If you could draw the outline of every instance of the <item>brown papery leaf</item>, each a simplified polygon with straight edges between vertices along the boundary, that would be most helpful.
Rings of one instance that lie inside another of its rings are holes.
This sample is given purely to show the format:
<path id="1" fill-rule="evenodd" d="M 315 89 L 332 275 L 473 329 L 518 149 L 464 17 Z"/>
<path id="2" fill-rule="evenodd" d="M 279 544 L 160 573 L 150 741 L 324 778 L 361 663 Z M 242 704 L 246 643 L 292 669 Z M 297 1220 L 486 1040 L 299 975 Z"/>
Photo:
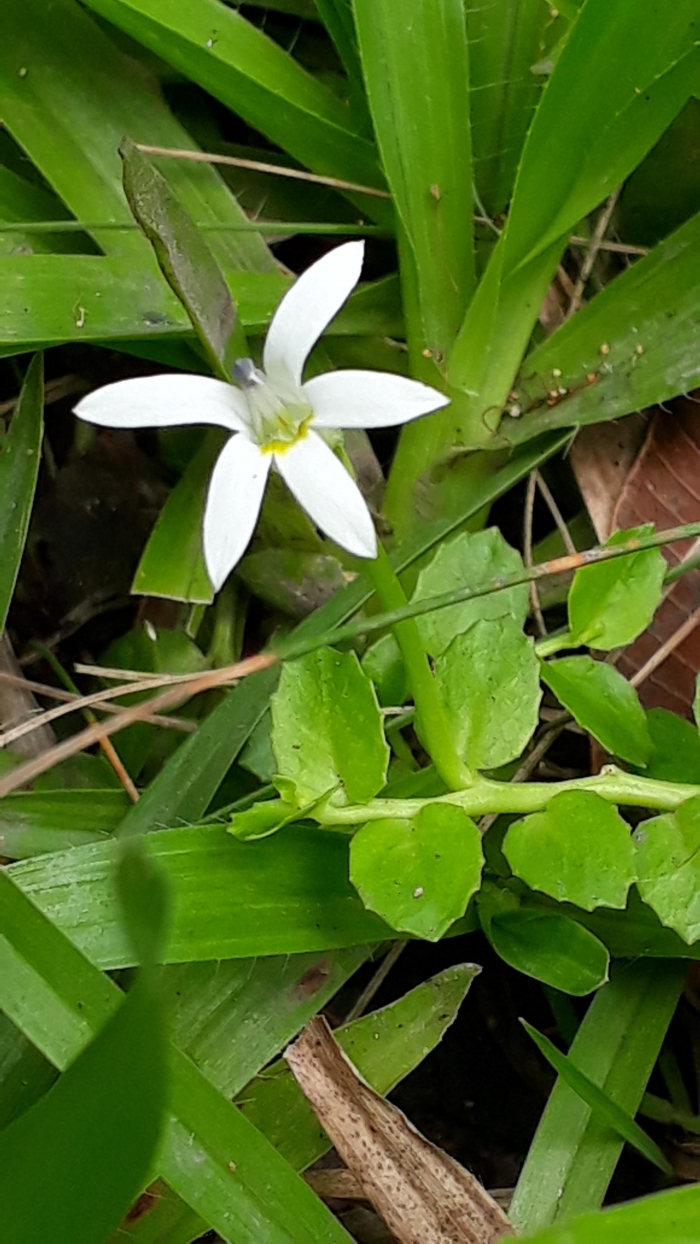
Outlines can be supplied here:
<path id="1" fill-rule="evenodd" d="M 419 1134 L 399 1110 L 385 1101 L 362 1080 L 333 1037 L 325 1020 L 318 1016 L 308 1024 L 297 1041 L 284 1054 L 295 1077 L 332 1142 L 365 1193 L 401 1244 L 488 1244 L 513 1231 L 507 1217 L 476 1179 L 455 1161 Z"/>
<path id="2" fill-rule="evenodd" d="M 652 412 L 582 429 L 571 448 L 571 463 L 599 540 L 605 541 L 613 531 L 653 522 L 658 529 L 698 520 L 700 508 L 700 392 Z M 664 707 L 684 717 L 691 717 L 696 675 L 700 668 L 700 613 L 700 572 L 692 571 L 678 580 L 668 591 L 649 628 L 619 658 L 618 667 L 629 678 L 637 680 L 640 697 L 646 707 Z M 662 549 L 671 567 L 696 551 L 696 542 L 688 540 Z"/>
<path id="3" fill-rule="evenodd" d="M 672 409 L 656 409 L 646 440 L 627 478 L 614 511 L 613 524 L 615 529 L 632 527 L 651 521 L 660 529 L 670 524 L 681 524 L 697 520 L 700 513 L 700 404 L 696 396 L 674 402 Z M 691 717 L 696 675 L 700 668 L 700 630 L 696 625 L 639 687 L 640 698 L 647 707 L 662 707 L 686 717 Z M 700 571 L 691 571 L 675 583 L 660 606 L 649 628 L 621 656 L 617 667 L 628 677 L 633 677 L 700 607 Z M 697 542 L 689 540 L 662 549 L 671 567 L 693 553 Z"/>

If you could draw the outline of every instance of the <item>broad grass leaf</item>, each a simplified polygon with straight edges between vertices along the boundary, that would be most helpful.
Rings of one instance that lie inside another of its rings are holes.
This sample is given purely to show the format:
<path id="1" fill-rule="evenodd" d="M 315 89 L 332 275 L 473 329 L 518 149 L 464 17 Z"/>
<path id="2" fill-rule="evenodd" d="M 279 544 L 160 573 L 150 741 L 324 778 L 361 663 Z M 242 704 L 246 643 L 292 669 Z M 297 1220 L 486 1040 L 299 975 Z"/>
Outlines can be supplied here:
<path id="1" fill-rule="evenodd" d="M 503 845 L 503 851 L 514 873 L 532 889 L 542 891 L 560 902 L 569 902 L 589 911 L 601 905 L 621 909 L 625 907 L 629 887 L 636 877 L 635 854 L 628 827 L 613 806 L 593 792 L 573 791 L 556 795 L 544 810 L 517 821 L 508 828 Z"/>
<path id="2" fill-rule="evenodd" d="M 244 119 L 250 125 L 314 172 L 380 188 L 382 180 L 374 145 L 354 131 L 348 109 L 332 91 L 294 60 L 283 48 L 236 11 L 223 7 L 215 0 L 197 0 L 183 7 L 178 0 L 90 0 L 90 9 L 152 51 Z M 357 199 L 364 214 L 390 222 L 391 206 L 379 198 L 363 196 Z"/>
<path id="3" fill-rule="evenodd" d="M 572 1042 L 568 1058 L 629 1116 L 635 1117 L 686 980 L 684 964 L 640 959 L 635 962 L 619 962 L 612 966 L 610 981 L 594 996 Z M 561 1222 L 569 1244 L 575 1237 L 576 1215 L 600 1207 L 623 1148 L 623 1139 L 560 1078 L 552 1091 L 516 1187 L 510 1210 L 515 1230 L 529 1235 L 554 1221 Z M 654 1198 L 645 1197 L 638 1205 L 648 1207 Z M 595 1213 L 595 1222 L 604 1223 L 605 1214 Z M 612 1236 L 616 1243 L 625 1237 Z"/>
<path id="4" fill-rule="evenodd" d="M 384 738 L 382 720 L 372 684 L 362 670 L 354 653 L 341 653 L 329 648 L 323 648 L 283 666 L 278 689 L 272 698 L 272 743 L 280 777 L 302 807 L 342 786 L 340 796 L 350 802 L 366 802 L 379 792 L 385 783 L 390 750 Z"/>
<path id="5" fill-rule="evenodd" d="M 497 619 L 477 621 L 465 634 L 457 636 L 436 662 L 435 676 L 459 754 L 475 769 L 496 768 L 519 756 L 536 728 L 540 701 L 539 666 L 532 640 L 526 637 L 511 614 Z"/>
<path id="6" fill-rule="evenodd" d="M 575 656 L 542 663 L 542 679 L 583 728 L 591 734 L 611 753 L 640 767 L 644 767 L 651 753 L 652 743 L 645 714 L 634 688 L 614 667 L 589 656 Z"/>
<path id="7" fill-rule="evenodd" d="M 318 951 L 380 941 L 392 935 L 386 924 L 364 909 L 348 880 L 348 847 L 344 836 L 291 825 L 273 838 L 249 844 L 236 842 L 222 826 L 167 830 L 146 835 L 148 851 L 164 870 L 173 892 L 173 915 L 164 959 L 169 963 Z M 98 967 L 109 968 L 133 965 L 135 955 L 123 928 L 113 882 L 113 869 L 118 843 L 107 841 L 10 865 L 8 872 L 14 881 Z"/>
<path id="8" fill-rule="evenodd" d="M 699 69 L 694 24 L 696 13 L 694 0 L 682 0 L 668 13 L 649 0 L 619 0 L 613 7 L 605 0 L 588 0 L 582 8 L 545 89 L 524 148 L 514 192 L 507 230 L 508 271 L 540 252 L 569 231 L 628 176 L 656 142 L 697 86 Z M 620 74 L 620 47 L 625 49 L 625 74 Z"/>
<path id="9" fill-rule="evenodd" d="M 476 533 L 464 532 L 440 545 L 430 563 L 420 572 L 412 600 L 417 601 L 461 587 L 477 588 L 501 577 L 522 572 L 523 564 L 520 554 L 506 542 L 498 529 L 493 527 Z M 526 584 L 442 609 L 416 618 L 423 641 L 431 655 L 440 656 L 456 636 L 465 633 L 477 620 L 501 618 L 509 614 L 523 627 L 529 607 L 528 588 Z"/>
<path id="10" fill-rule="evenodd" d="M 48 1238 L 59 1244 L 101 1244 L 119 1224 L 147 1180 L 166 1104 L 165 1041 L 158 1003 L 152 992 L 137 984 L 114 1017 L 41 1100 L 0 1134 L 3 1229 L 14 1244 L 33 1244 Z M 37 1170 L 42 1173 L 37 1187 Z"/>
<path id="11" fill-rule="evenodd" d="M 700 1188 L 696 1183 L 688 1186 L 650 1195 L 629 1203 L 584 1214 L 546 1228 L 531 1237 L 533 1244 L 690 1244 L 694 1240 L 700 1208 Z"/>
<path id="12" fill-rule="evenodd" d="M 9 430 L 0 442 L 0 636 L 3 631 L 13 593 L 27 534 L 38 473 L 43 432 L 43 402 L 44 398 L 43 357 L 37 354 L 29 366 Z"/>
<path id="13" fill-rule="evenodd" d="M 460 809 L 452 805 L 432 803 L 426 806 L 412 819 L 387 819 L 366 823 L 353 837 L 350 848 L 350 876 L 366 906 L 380 915 L 395 929 L 433 941 L 438 940 L 465 911 L 470 898 L 478 890 L 483 862 L 480 834 L 474 822 Z"/>
<path id="14" fill-rule="evenodd" d="M 386 1007 L 336 1030 L 335 1035 L 340 1045 L 372 1088 L 385 1095 L 418 1064 L 439 1041 L 456 1017 L 459 1007 L 479 969 L 472 964 L 459 964 L 438 974 Z M 238 1107 L 270 1140 L 295 1169 L 302 1170 L 318 1160 L 330 1147 L 330 1142 L 286 1065 L 281 1060 L 267 1068 L 240 1093 Z"/>
<path id="15" fill-rule="evenodd" d="M 514 387 L 515 400 L 525 413 L 521 420 L 503 420 L 499 432 L 508 443 L 516 444 L 551 428 L 579 426 L 611 420 L 662 402 L 693 389 L 697 381 L 697 348 L 695 328 L 700 307 L 700 214 L 695 216 L 622 274 L 527 356 Z M 566 398 L 551 407 L 542 402 L 543 393 L 551 388 L 556 368 L 556 383 L 569 390 Z M 610 352 L 603 358 L 600 347 L 608 344 Z"/>
<path id="16" fill-rule="evenodd" d="M 16 1244 L 33 1244 L 43 1238 L 64 1244 L 101 1244 L 116 1228 L 145 1183 L 165 1119 L 168 1084 L 168 1049 L 162 1001 L 152 970 L 165 931 L 166 893 L 162 875 L 142 854 L 132 849 L 120 861 L 117 876 L 124 921 L 140 959 L 147 964 L 118 1010 L 43 1097 L 0 1134 L 0 1186 L 3 1204 L 3 1229 Z M 22 902 L 12 903 L 20 921 L 25 913 Z M 19 941 L 30 932 L 25 918 Z M 43 1173 L 37 1189 L 37 1169 Z M 4 879 L 9 899 L 10 881 Z"/>
<path id="17" fill-rule="evenodd" d="M 24 791 L 16 792 L 0 800 L 0 851 L 6 859 L 17 860 L 104 839 L 116 828 L 131 805 L 128 795 L 123 789 L 102 789 L 78 788 L 70 789 Z"/>
<path id="18" fill-rule="evenodd" d="M 507 207 L 526 135 L 546 79 L 545 72 L 537 73 L 534 67 L 543 61 L 562 33 L 565 18 L 553 19 L 547 6 L 532 4 L 530 0 L 467 6 L 466 13 L 469 44 L 471 87 L 470 102 L 475 178 L 480 197 L 488 213 L 493 217 L 504 211 Z M 562 14 L 565 7 L 563 3 L 558 8 Z"/>
<path id="19" fill-rule="evenodd" d="M 225 438 L 219 430 L 211 429 L 206 434 L 199 448 L 170 494 L 158 518 L 139 561 L 131 589 L 133 593 L 199 604 L 211 604 L 214 595 L 204 564 L 202 548 L 202 525 L 207 487 L 212 469 Z"/>
<path id="20" fill-rule="evenodd" d="M 462 0 L 406 0 L 400 11 L 393 0 L 352 0 L 367 94 L 386 176 L 410 252 L 403 260 L 414 264 L 417 289 L 416 324 L 409 316 L 409 337 L 413 346 L 432 349 L 434 357 L 445 354 L 452 345 L 474 286 L 474 257 L 472 228 L 473 198 L 469 112 L 469 64 L 465 12 Z"/>
<path id="21" fill-rule="evenodd" d="M 694 797 L 680 806 L 676 811 L 644 821 L 634 833 L 637 862 L 639 891 L 643 899 L 654 911 L 664 925 L 673 929 L 690 946 L 700 938 L 700 797 Z"/>
<path id="22" fill-rule="evenodd" d="M 568 600 L 569 622 L 573 646 L 586 645 L 605 651 L 628 644 L 646 628 L 662 598 L 664 578 L 667 570 L 666 563 L 659 549 L 648 549 L 577 570 Z M 605 546 L 615 546 L 651 533 L 654 528 L 646 525 L 638 528 L 615 532 Z"/>
<path id="23" fill-rule="evenodd" d="M 123 163 L 124 190 L 135 219 L 152 246 L 164 277 L 185 308 L 195 331 L 216 373 L 223 379 L 231 379 L 235 358 L 244 352 L 245 338 L 239 334 L 234 338 L 237 315 L 226 281 L 206 241 L 162 175 L 149 158 L 140 152 L 129 137 L 122 142 L 120 152 Z"/>
<path id="24" fill-rule="evenodd" d="M 192 1061 L 176 1048 L 172 1048 L 171 1111 L 157 1162 L 168 1185 L 196 1208 L 220 1234 L 246 1244 L 259 1244 L 261 1232 L 273 1244 L 347 1244 L 347 1235 L 256 1129 L 252 1127 Z M 0 917 L 3 969 L 0 973 L 0 1004 L 33 1042 L 60 1068 L 69 1064 L 120 1004 L 121 993 L 111 979 L 91 965 L 50 920 L 0 873 L 3 890 Z M 113 886 L 113 850 L 108 872 Z M 228 900 L 236 886 L 226 883 Z M 37 1238 L 56 1239 L 53 1231 Z M 227 854 L 237 846 L 228 839 Z M 256 848 L 242 847 L 249 854 Z"/>

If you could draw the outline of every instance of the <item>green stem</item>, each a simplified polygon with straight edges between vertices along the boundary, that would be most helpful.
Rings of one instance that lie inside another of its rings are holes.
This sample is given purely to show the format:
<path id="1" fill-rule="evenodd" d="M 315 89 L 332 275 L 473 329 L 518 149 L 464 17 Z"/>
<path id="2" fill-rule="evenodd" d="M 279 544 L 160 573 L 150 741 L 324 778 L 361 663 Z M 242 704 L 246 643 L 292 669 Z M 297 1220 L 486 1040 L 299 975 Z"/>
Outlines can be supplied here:
<path id="1" fill-rule="evenodd" d="M 468 600 L 473 600 L 543 578 L 578 569 L 693 537 L 700 537 L 700 522 L 694 522 L 647 536 L 631 538 L 623 544 L 600 547 L 560 558 L 498 578 L 477 587 L 465 586 L 424 599 L 403 604 L 374 617 L 334 627 L 311 636 L 306 632 L 301 640 L 296 632 L 275 644 L 273 650 L 280 660 L 294 659 L 321 646 L 329 646 L 353 640 L 359 636 L 392 627 L 408 618 L 412 618 Z M 365 563 L 370 567 L 377 563 Z"/>
<path id="2" fill-rule="evenodd" d="M 565 629 L 545 637 L 537 641 L 535 645 L 535 649 L 538 656 L 542 659 L 554 655 L 560 651 L 579 646 L 572 638 L 571 633 L 568 629 Z"/>
<path id="3" fill-rule="evenodd" d="M 436 798 L 375 799 L 364 805 L 336 807 L 327 802 L 318 805 L 314 812 L 314 819 L 324 826 L 351 826 L 388 817 L 412 819 L 427 805 L 435 802 L 457 805 L 472 817 L 495 813 L 527 814 L 543 810 L 557 794 L 572 791 L 593 792 L 610 802 L 626 806 L 646 807 L 663 811 L 673 811 L 683 802 L 700 794 L 700 786 L 660 781 L 629 774 L 609 764 L 600 775 L 558 782 L 517 784 L 499 782 L 479 777 L 465 789 L 455 790 Z"/>
<path id="4" fill-rule="evenodd" d="M 473 782 L 473 776 L 457 754 L 443 706 L 440 700 L 425 650 L 415 620 L 410 618 L 397 622 L 392 628 L 402 653 L 416 709 L 417 730 L 441 778 L 452 791 L 461 791 Z M 367 570 L 383 609 L 389 611 L 406 607 L 407 599 L 384 548 L 380 543 L 377 560 L 367 563 Z"/>

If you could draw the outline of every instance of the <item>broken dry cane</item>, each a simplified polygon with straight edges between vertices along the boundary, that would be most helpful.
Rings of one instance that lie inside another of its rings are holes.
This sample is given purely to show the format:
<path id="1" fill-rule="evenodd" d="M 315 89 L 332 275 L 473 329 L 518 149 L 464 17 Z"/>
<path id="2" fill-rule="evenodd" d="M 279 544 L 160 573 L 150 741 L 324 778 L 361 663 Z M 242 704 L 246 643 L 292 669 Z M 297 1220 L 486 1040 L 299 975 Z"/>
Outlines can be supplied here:
<path id="1" fill-rule="evenodd" d="M 498 1205 L 468 1171 L 418 1133 L 398 1109 L 385 1101 L 362 1080 L 334 1038 L 324 1018 L 316 1017 L 308 1024 L 297 1041 L 284 1054 L 295 1077 L 343 1161 L 356 1178 L 363 1192 L 401 1244 L 494 1244 L 500 1237 L 513 1234 L 510 1222 Z"/>

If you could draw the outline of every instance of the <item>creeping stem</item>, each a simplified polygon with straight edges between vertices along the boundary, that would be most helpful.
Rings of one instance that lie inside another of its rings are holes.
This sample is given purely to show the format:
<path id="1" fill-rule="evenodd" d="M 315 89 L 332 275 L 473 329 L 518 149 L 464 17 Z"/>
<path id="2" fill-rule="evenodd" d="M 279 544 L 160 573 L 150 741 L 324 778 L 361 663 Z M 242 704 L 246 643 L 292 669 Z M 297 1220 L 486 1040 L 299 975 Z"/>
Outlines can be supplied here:
<path id="1" fill-rule="evenodd" d="M 375 799 L 364 805 L 336 807 L 328 800 L 314 808 L 313 816 L 322 826 L 353 828 L 364 823 L 389 817 L 412 819 L 428 804 L 437 802 L 457 805 L 473 818 L 490 813 L 508 813 L 525 814 L 542 811 L 556 795 L 570 791 L 593 792 L 610 802 L 624 806 L 645 807 L 659 811 L 673 811 L 682 803 L 700 794 L 700 786 L 654 780 L 627 773 L 609 764 L 599 775 L 559 782 L 518 784 L 504 783 L 478 777 L 465 789 L 451 791 L 441 797 L 426 799 Z"/>
<path id="2" fill-rule="evenodd" d="M 413 617 L 394 623 L 393 631 L 402 653 L 416 709 L 416 722 L 418 733 L 441 778 L 452 791 L 460 791 L 474 783 L 474 776 L 458 756 L 417 625 Z M 390 611 L 406 606 L 407 599 L 383 546 L 379 544 L 378 559 L 365 563 L 383 610 Z"/>

